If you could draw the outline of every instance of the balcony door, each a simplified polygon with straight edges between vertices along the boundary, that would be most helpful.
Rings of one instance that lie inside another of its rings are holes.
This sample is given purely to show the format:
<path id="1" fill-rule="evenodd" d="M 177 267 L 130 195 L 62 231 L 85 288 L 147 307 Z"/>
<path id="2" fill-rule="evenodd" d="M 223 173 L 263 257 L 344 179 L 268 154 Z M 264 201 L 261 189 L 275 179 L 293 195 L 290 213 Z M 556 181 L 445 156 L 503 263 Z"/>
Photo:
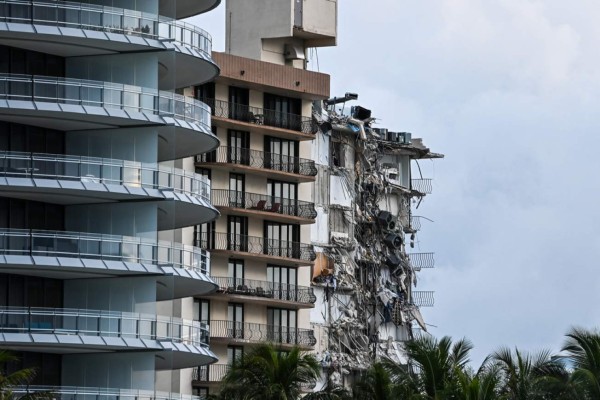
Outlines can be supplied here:
<path id="1" fill-rule="evenodd" d="M 283 139 L 270 137 L 266 136 L 265 139 L 265 158 L 264 162 L 266 168 L 284 172 L 297 173 L 299 172 L 299 161 L 298 157 L 299 151 L 299 145 L 297 141 Z"/>
<path id="2" fill-rule="evenodd" d="M 195 246 L 201 248 L 210 250 L 215 249 L 215 221 L 212 222 L 196 225 L 194 229 L 194 240 Z"/>
<path id="3" fill-rule="evenodd" d="M 249 89 L 231 86 L 229 88 L 229 111 L 228 115 L 229 119 L 239 120 L 244 121 L 248 121 L 249 111 Z"/>
<path id="4" fill-rule="evenodd" d="M 298 216 L 297 203 L 297 184 L 272 180 L 267 180 L 267 194 L 270 200 L 271 210 L 288 215 Z"/>
<path id="5" fill-rule="evenodd" d="M 228 280 L 230 281 L 228 285 L 228 290 L 230 287 L 234 291 L 248 291 L 247 287 L 244 289 L 245 284 L 244 279 L 244 261 L 242 260 L 230 259 L 228 263 Z"/>
<path id="6" fill-rule="evenodd" d="M 195 320 L 208 324 L 210 324 L 210 301 L 203 299 L 194 299 L 194 307 L 193 311 Z"/>
<path id="7" fill-rule="evenodd" d="M 297 311 L 293 310 L 273 308 L 267 308 L 267 315 L 268 333 L 269 339 L 275 343 L 286 343 L 293 344 L 297 343 Z"/>
<path id="8" fill-rule="evenodd" d="M 279 299 L 293 301 L 297 301 L 297 268 L 285 267 L 270 265 L 267 268 L 267 278 L 274 295 L 274 298 Z"/>
<path id="9" fill-rule="evenodd" d="M 235 303 L 228 303 L 228 337 L 238 339 L 244 339 L 244 309 L 243 304 Z"/>
<path id="10" fill-rule="evenodd" d="M 227 234 L 228 246 L 227 250 L 244 252 L 248 251 L 248 239 L 247 235 L 248 231 L 248 221 L 247 217 L 233 216 L 228 216 L 228 230 Z"/>
<path id="11" fill-rule="evenodd" d="M 229 207 L 241 208 L 245 208 L 245 175 L 236 173 L 230 173 L 229 178 Z"/>
<path id="12" fill-rule="evenodd" d="M 264 96 L 264 120 L 265 125 L 273 126 L 286 129 L 301 130 L 301 100 L 299 99 L 265 93 Z"/>
<path id="13" fill-rule="evenodd" d="M 296 258 L 300 258 L 300 250 L 298 246 L 299 238 L 299 225 L 277 223 L 275 222 L 265 221 L 265 247 L 264 245 L 265 254 L 282 257 Z"/>
<path id="14" fill-rule="evenodd" d="M 245 165 L 250 165 L 249 136 L 249 132 L 245 131 L 232 130 L 228 130 L 227 150 L 228 163 L 238 164 Z"/>

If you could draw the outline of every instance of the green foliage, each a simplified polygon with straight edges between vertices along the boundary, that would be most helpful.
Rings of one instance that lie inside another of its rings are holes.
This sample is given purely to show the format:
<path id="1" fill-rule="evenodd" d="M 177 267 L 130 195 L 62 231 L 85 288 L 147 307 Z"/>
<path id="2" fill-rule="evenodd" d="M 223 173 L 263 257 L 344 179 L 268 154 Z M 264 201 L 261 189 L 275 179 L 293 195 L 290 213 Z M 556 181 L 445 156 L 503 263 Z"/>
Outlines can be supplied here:
<path id="1" fill-rule="evenodd" d="M 7 363 L 16 361 L 19 359 L 12 353 L 5 350 L 0 350 L 0 400 L 11 400 L 16 398 L 14 391 L 15 387 L 19 386 L 28 385 L 34 378 L 36 374 L 35 369 L 29 368 L 18 370 L 8 375 L 1 373 L 4 369 Z M 55 397 L 55 396 L 48 392 L 39 392 L 25 395 L 20 395 L 18 398 L 22 400 L 51 399 Z"/>

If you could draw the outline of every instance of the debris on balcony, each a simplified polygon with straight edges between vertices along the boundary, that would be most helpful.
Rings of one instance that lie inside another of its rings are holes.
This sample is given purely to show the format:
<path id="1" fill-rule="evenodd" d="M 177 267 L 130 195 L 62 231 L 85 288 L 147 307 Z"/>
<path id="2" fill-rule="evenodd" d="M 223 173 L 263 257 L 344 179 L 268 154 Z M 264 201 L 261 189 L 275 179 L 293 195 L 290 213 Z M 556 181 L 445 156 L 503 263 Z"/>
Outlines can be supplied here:
<path id="1" fill-rule="evenodd" d="M 358 106 L 352 107 L 350 115 L 338 114 L 332 106 L 340 102 L 331 101 L 315 105 L 313 115 L 319 128 L 317 135 L 318 146 L 314 158 L 318 172 L 315 187 L 316 230 L 325 229 L 317 222 L 327 221 L 328 233 L 319 232 L 314 236 L 320 239 L 313 242 L 317 256 L 313 273 L 313 285 L 318 300 L 311 316 L 312 327 L 321 329 L 323 334 L 317 334 L 318 357 L 333 384 L 353 370 L 364 370 L 375 360 L 384 356 L 403 362 L 402 343 L 412 338 L 417 329 L 428 330 L 420 311 L 420 307 L 433 305 L 433 291 L 415 291 L 418 270 L 433 267 L 433 253 L 408 253 L 407 249 L 414 247 L 416 233 L 421 228 L 420 217 L 412 217 L 411 200 L 419 201 L 432 192 L 432 181 L 419 176 L 413 180 L 411 174 L 411 161 L 444 157 L 432 152 L 408 132 L 394 132 L 373 127 L 374 121 L 371 110 Z M 329 195 L 321 194 L 321 188 L 328 188 Z"/>

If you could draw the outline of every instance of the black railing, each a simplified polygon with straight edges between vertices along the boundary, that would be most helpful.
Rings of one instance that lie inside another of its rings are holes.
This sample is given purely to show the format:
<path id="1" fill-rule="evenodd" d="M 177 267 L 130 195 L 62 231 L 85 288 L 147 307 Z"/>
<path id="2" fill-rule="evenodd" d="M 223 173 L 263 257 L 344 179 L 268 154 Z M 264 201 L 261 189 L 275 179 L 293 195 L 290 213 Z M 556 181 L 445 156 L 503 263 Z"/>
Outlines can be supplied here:
<path id="1" fill-rule="evenodd" d="M 210 320 L 210 338 L 236 339 L 247 342 L 269 342 L 279 344 L 286 344 L 306 346 L 315 346 L 316 340 L 314 330 L 273 325 L 217 320 Z"/>
<path id="2" fill-rule="evenodd" d="M 297 174 L 305 176 L 316 176 L 318 171 L 313 160 L 306 159 L 267 152 L 250 149 L 223 146 L 211 152 L 196 156 L 196 163 L 222 163 L 242 165 L 257 168 L 289 173 Z"/>
<path id="3" fill-rule="evenodd" d="M 434 253 L 430 252 L 431 253 L 409 253 L 408 255 L 410 263 L 414 270 L 418 271 L 424 268 L 428 269 L 430 268 L 434 268 L 435 264 Z"/>
<path id="4" fill-rule="evenodd" d="M 280 214 L 310 219 L 316 218 L 317 214 L 313 203 L 273 196 L 229 190 L 213 189 L 211 192 L 211 203 L 216 206 L 236 208 Z"/>
<path id="5" fill-rule="evenodd" d="M 412 190 L 422 194 L 431 194 L 432 192 L 432 179 L 412 179 L 411 182 L 411 188 Z"/>
<path id="6" fill-rule="evenodd" d="M 220 382 L 229 370 L 231 366 L 228 364 L 211 364 L 197 367 L 193 369 L 192 380 L 200 382 Z"/>
<path id="7" fill-rule="evenodd" d="M 289 284 L 254 280 L 225 277 L 213 277 L 212 278 L 219 287 L 218 291 L 228 294 L 234 294 L 261 297 L 271 299 L 288 301 L 309 304 L 314 304 L 317 299 L 312 288 L 293 285 Z"/>
<path id="8" fill-rule="evenodd" d="M 247 105 L 232 103 L 225 101 L 208 98 L 201 98 L 202 101 L 210 106 L 212 110 L 212 115 L 219 117 L 255 124 L 297 131 L 303 133 L 315 135 L 318 130 L 316 122 L 310 117 L 305 117 L 296 114 L 277 112 L 279 111 L 254 107 Z"/>
<path id="9" fill-rule="evenodd" d="M 204 232 L 200 236 L 196 238 L 196 245 L 204 249 L 234 251 L 254 254 L 288 258 L 306 261 L 315 261 L 316 255 L 312 245 L 289 241 L 284 241 L 244 235 L 212 232 L 208 233 Z"/>
<path id="10" fill-rule="evenodd" d="M 411 303 L 419 307 L 430 307 L 434 306 L 434 291 L 412 291 L 412 299 Z M 211 333 L 212 335 L 212 330 Z"/>

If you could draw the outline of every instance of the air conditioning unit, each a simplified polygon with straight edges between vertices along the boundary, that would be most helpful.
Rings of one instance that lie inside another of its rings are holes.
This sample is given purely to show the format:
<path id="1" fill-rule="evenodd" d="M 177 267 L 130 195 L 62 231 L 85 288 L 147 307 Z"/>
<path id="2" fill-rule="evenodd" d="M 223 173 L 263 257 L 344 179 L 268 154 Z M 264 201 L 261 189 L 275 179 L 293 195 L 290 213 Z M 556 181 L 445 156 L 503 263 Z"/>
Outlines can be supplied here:
<path id="1" fill-rule="evenodd" d="M 396 132 L 387 132 L 387 140 L 391 142 L 397 142 L 398 140 L 398 133 Z"/>
<path id="2" fill-rule="evenodd" d="M 378 135 L 380 140 L 387 140 L 388 129 L 384 128 L 373 128 L 373 131 Z"/>
<path id="3" fill-rule="evenodd" d="M 358 106 L 353 106 L 351 109 L 351 114 L 353 118 L 364 121 L 365 120 L 371 117 L 371 110 L 365 108 L 357 105 Z"/>
<path id="4" fill-rule="evenodd" d="M 405 144 L 410 144 L 412 135 L 410 132 L 399 132 L 397 133 L 398 137 L 398 142 Z"/>

